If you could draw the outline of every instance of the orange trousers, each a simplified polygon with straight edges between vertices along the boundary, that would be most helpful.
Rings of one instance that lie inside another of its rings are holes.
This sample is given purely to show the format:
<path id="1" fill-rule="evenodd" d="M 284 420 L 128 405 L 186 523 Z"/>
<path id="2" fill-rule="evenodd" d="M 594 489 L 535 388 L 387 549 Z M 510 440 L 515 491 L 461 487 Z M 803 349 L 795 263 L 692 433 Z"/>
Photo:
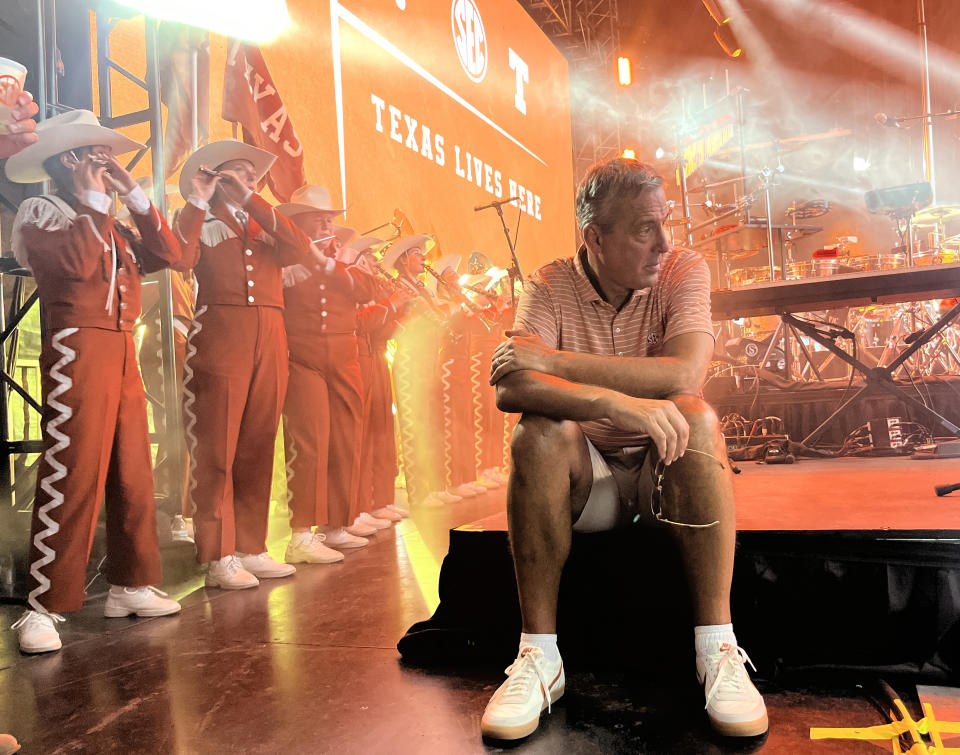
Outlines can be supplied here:
<path id="1" fill-rule="evenodd" d="M 394 503 L 395 483 L 398 470 L 392 387 L 389 367 L 384 353 L 386 346 L 382 344 L 374 348 L 375 353 L 361 356 L 364 396 L 360 486 L 358 497 L 358 511 L 371 511 Z"/>
<path id="2" fill-rule="evenodd" d="M 254 553 L 265 552 L 276 435 L 288 380 L 287 342 L 280 308 L 210 305 L 198 309 L 188 339 L 183 396 L 184 429 L 191 457 L 190 496 L 198 558 L 202 564 L 237 552 Z"/>
<path id="3" fill-rule="evenodd" d="M 107 560 L 103 572 L 109 584 L 136 587 L 159 584 L 162 578 L 155 519 L 153 482 L 145 397 L 131 332 L 89 328 L 67 328 L 45 334 L 40 360 L 44 398 L 43 427 L 44 450 L 38 465 L 36 496 L 32 515 L 28 604 L 34 610 L 59 613 L 79 610 L 83 604 L 85 575 L 101 503 L 106 495 Z"/>
<path id="4" fill-rule="evenodd" d="M 362 383 L 356 335 L 350 334 L 316 336 L 309 345 L 291 343 L 290 380 L 283 412 L 288 494 L 292 528 L 309 527 L 316 525 L 348 526 L 358 514 L 358 496 L 363 412 Z"/>

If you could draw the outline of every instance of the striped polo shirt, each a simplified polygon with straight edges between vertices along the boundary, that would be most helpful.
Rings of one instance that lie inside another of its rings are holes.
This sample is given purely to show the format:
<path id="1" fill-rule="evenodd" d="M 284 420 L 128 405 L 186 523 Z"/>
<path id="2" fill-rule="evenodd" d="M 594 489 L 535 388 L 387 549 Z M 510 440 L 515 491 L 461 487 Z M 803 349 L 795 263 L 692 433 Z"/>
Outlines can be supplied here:
<path id="1" fill-rule="evenodd" d="M 540 268 L 527 280 L 518 304 L 514 327 L 537 335 L 549 348 L 612 357 L 656 357 L 662 354 L 664 344 L 672 338 L 689 332 L 713 333 L 710 303 L 710 270 L 704 259 L 696 252 L 680 248 L 672 249 L 661 257 L 658 278 L 652 287 L 634 291 L 618 311 L 596 291 L 582 264 L 586 250 L 582 247 L 574 257 L 558 259 Z M 585 435 L 602 451 L 646 444 L 648 436 L 616 429 L 608 420 L 580 422 Z"/>

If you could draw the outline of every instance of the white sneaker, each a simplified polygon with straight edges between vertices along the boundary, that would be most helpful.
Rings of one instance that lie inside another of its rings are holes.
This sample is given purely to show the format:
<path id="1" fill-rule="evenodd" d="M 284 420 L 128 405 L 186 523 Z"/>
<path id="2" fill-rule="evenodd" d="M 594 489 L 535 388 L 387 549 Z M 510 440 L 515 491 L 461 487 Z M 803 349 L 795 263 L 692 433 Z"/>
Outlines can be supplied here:
<path id="1" fill-rule="evenodd" d="M 21 651 L 25 653 L 40 653 L 58 650 L 62 647 L 62 643 L 54 623 L 62 623 L 66 620 L 58 614 L 26 610 L 19 620 L 12 625 L 11 629 L 18 630 L 18 638 Z"/>
<path id="2" fill-rule="evenodd" d="M 698 654 L 696 660 L 698 679 L 705 691 L 706 703 L 705 707 L 712 727 L 720 734 L 726 736 L 748 737 L 761 735 L 768 730 L 768 719 L 763 698 L 750 679 L 744 662 L 754 667 L 746 652 L 740 647 L 723 642 L 715 654 Z"/>
<path id="3" fill-rule="evenodd" d="M 205 586 L 212 587 L 219 587 L 223 589 L 243 589 L 256 587 L 259 583 L 258 578 L 244 568 L 240 560 L 234 555 L 230 555 L 221 559 L 210 562 L 205 579 Z"/>
<path id="4" fill-rule="evenodd" d="M 296 572 L 296 568 L 292 565 L 278 562 L 266 552 L 258 554 L 248 554 L 237 552 L 236 555 L 244 569 L 251 574 L 260 579 L 289 577 Z"/>
<path id="5" fill-rule="evenodd" d="M 501 485 L 506 485 L 508 481 L 508 477 L 496 468 L 489 468 L 481 473 L 482 478 L 491 480 Z"/>
<path id="6" fill-rule="evenodd" d="M 301 532 L 303 533 L 293 533 L 286 549 L 285 558 L 286 563 L 319 563 L 328 564 L 343 561 L 345 555 L 324 545 L 326 537 L 323 533 Z"/>
<path id="7" fill-rule="evenodd" d="M 481 477 L 476 480 L 471 482 L 470 485 L 477 487 L 484 491 L 492 489 L 496 489 L 500 487 L 500 484 L 488 478 Z"/>
<path id="8" fill-rule="evenodd" d="M 132 614 L 142 617 L 152 617 L 170 615 L 181 611 L 181 606 L 176 600 L 168 599 L 166 593 L 152 586 L 140 587 L 127 587 L 111 585 L 107 597 L 104 609 L 104 616 L 110 618 L 126 617 Z"/>
<path id="9" fill-rule="evenodd" d="M 436 491 L 430 494 L 430 496 L 434 497 L 443 504 L 447 504 L 459 502 L 462 498 L 461 496 L 445 491 Z"/>
<path id="10" fill-rule="evenodd" d="M 538 726 L 541 713 L 545 709 L 550 713 L 552 706 L 565 692 L 565 680 L 562 659 L 552 662 L 547 661 L 541 648 L 525 645 L 512 665 L 504 671 L 509 677 L 496 691 L 487 705 L 481 720 L 481 732 L 483 736 L 496 739 L 509 740 L 521 739 L 533 733 Z"/>
<path id="11" fill-rule="evenodd" d="M 351 534 L 342 528 L 326 533 L 326 544 L 331 547 L 341 549 L 350 549 L 363 547 L 369 544 L 369 540 L 364 537 Z"/>
<path id="12" fill-rule="evenodd" d="M 450 493 L 461 498 L 470 498 L 475 496 L 478 494 L 473 485 L 466 483 L 462 484 L 450 489 Z"/>
<path id="13" fill-rule="evenodd" d="M 360 522 L 358 518 L 354 523 L 344 528 L 347 533 L 354 536 L 362 538 L 369 537 L 376 534 L 377 528 L 367 524 Z"/>
<path id="14" fill-rule="evenodd" d="M 355 523 L 359 522 L 369 526 L 371 526 L 378 530 L 388 529 L 391 525 L 391 520 L 378 518 L 368 512 L 363 512 L 356 518 Z"/>
<path id="15" fill-rule="evenodd" d="M 395 504 L 391 504 L 381 509 L 384 511 L 388 511 L 398 516 L 402 519 L 410 518 L 410 512 L 400 507 Z M 378 512 L 374 512 L 375 514 Z"/>
<path id="16" fill-rule="evenodd" d="M 385 520 L 389 522 L 396 522 L 400 521 L 405 517 L 390 506 L 377 509 L 371 512 L 372 516 L 378 519 Z"/>
<path id="17" fill-rule="evenodd" d="M 171 537 L 173 541 L 194 543 L 192 523 L 188 523 L 184 520 L 183 516 L 178 514 L 174 516 L 171 522 Z"/>
<path id="18" fill-rule="evenodd" d="M 419 504 L 422 508 L 439 508 L 447 504 L 443 499 L 441 499 L 438 493 L 431 493 L 424 498 Z M 461 500 L 458 497 L 457 500 Z"/>

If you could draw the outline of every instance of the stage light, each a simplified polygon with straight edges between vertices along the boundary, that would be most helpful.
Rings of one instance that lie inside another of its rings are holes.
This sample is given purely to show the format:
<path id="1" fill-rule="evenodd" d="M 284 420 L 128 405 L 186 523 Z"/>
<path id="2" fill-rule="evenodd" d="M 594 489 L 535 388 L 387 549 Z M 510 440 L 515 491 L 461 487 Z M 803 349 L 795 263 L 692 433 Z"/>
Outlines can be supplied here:
<path id="1" fill-rule="evenodd" d="M 628 159 L 636 159 L 636 154 L 633 149 L 627 148 L 622 152 L 622 157 Z"/>
<path id="2" fill-rule="evenodd" d="M 742 49 L 737 42 L 729 26 L 723 25 L 718 25 L 714 32 L 714 38 L 727 55 L 732 58 L 736 58 L 742 55 Z"/>
<path id="3" fill-rule="evenodd" d="M 702 0 L 703 4 L 710 15 L 717 24 L 722 26 L 730 21 L 730 17 L 723 9 L 720 4 L 719 0 Z"/>
<path id="4" fill-rule="evenodd" d="M 620 85 L 624 86 L 628 86 L 632 83 L 631 62 L 629 58 L 621 56 L 622 57 L 618 57 L 618 72 Z"/>
<path id="5" fill-rule="evenodd" d="M 857 172 L 861 172 L 869 170 L 870 166 L 870 162 L 868 159 L 858 156 L 854 156 L 853 161 L 853 170 Z"/>
<path id="6" fill-rule="evenodd" d="M 664 158 L 667 154 L 663 147 L 657 147 L 655 154 L 655 158 L 659 160 Z"/>
<path id="7" fill-rule="evenodd" d="M 188 0 L 117 0 L 117 4 L 132 8 L 148 16 L 182 23 L 206 29 L 227 36 L 254 42 L 267 42 L 282 34 L 291 22 L 284 0 Z"/>

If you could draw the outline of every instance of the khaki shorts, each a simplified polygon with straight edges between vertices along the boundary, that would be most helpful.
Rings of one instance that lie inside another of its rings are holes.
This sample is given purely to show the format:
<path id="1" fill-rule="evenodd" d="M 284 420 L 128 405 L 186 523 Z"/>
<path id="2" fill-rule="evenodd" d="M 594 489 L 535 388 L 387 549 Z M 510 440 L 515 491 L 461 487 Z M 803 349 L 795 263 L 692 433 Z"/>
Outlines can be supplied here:
<path id="1" fill-rule="evenodd" d="M 573 530 L 579 532 L 607 531 L 631 525 L 636 522 L 650 522 L 654 520 L 650 505 L 653 489 L 653 465 L 656 460 L 656 450 L 651 446 L 653 453 L 648 453 L 648 447 L 626 448 L 613 451 L 601 452 L 586 438 L 593 474 L 593 481 L 587 501 L 581 514 L 573 526 Z"/>

